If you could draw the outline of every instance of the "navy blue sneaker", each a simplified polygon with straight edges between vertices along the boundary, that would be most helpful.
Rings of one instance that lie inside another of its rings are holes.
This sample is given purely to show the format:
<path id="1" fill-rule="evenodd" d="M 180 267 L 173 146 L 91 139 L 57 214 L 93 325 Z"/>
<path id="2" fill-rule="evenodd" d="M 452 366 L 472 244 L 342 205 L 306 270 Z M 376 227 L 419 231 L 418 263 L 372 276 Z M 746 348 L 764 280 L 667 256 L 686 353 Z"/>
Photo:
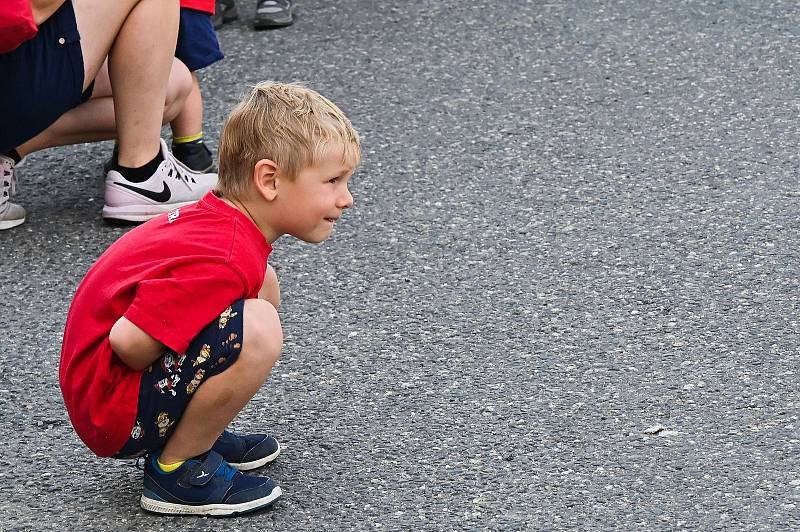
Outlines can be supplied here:
<path id="1" fill-rule="evenodd" d="M 226 516 L 242 514 L 271 506 L 282 494 L 280 487 L 272 480 L 266 477 L 249 476 L 241 473 L 227 464 L 220 454 L 210 450 L 205 456 L 188 460 L 173 472 L 167 473 L 162 471 L 157 464 L 157 455 L 151 454 L 146 458 L 144 472 L 144 490 L 140 503 L 142 508 L 148 511 L 161 514 L 188 514 Z"/>
<path id="2" fill-rule="evenodd" d="M 220 454 L 232 466 L 242 471 L 255 469 L 273 461 L 277 458 L 281 450 L 280 444 L 274 437 L 263 434 L 240 436 L 226 430 L 220 436 L 211 449 Z"/>

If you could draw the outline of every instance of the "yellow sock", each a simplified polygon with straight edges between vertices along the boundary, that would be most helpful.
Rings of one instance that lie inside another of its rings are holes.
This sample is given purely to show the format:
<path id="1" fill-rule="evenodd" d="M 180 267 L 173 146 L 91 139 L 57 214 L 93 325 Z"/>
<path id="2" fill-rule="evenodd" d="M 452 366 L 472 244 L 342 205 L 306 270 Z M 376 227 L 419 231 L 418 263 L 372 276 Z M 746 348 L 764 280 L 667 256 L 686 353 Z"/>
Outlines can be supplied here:
<path id="1" fill-rule="evenodd" d="M 200 133 L 193 135 L 178 137 L 173 136 L 173 144 L 178 144 L 189 143 L 203 138 L 203 132 L 201 131 Z"/>
<path id="2" fill-rule="evenodd" d="M 164 464 L 159 460 L 157 458 L 157 463 L 160 469 L 165 472 L 171 472 L 175 470 L 181 466 L 186 461 L 181 461 L 171 464 Z"/>

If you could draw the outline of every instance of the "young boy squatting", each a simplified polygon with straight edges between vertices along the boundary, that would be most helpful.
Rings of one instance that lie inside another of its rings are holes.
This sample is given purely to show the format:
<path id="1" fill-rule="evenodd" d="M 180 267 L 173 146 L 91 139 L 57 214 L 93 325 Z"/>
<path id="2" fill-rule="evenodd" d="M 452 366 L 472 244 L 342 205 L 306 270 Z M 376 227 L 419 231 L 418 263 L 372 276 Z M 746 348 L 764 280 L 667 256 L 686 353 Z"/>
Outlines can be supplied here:
<path id="1" fill-rule="evenodd" d="M 67 411 L 79 437 L 100 457 L 128 458 L 146 456 L 142 508 L 153 512 L 175 514 L 233 515 L 270 506 L 282 493 L 276 482 L 266 477 L 242 474 L 238 470 L 254 469 L 276 459 L 281 447 L 271 435 L 236 435 L 224 429 L 264 383 L 280 353 L 283 337 L 277 310 L 281 297 L 277 277 L 267 262 L 273 241 L 286 234 L 314 244 L 326 240 L 343 211 L 353 206 L 348 181 L 360 159 L 360 140 L 348 119 L 333 103 L 311 90 L 296 84 L 259 83 L 228 117 L 220 137 L 218 187 L 194 204 L 173 210 L 131 230 L 106 250 L 90 269 L 78 288 L 67 317 L 60 366 L 60 383 Z"/>

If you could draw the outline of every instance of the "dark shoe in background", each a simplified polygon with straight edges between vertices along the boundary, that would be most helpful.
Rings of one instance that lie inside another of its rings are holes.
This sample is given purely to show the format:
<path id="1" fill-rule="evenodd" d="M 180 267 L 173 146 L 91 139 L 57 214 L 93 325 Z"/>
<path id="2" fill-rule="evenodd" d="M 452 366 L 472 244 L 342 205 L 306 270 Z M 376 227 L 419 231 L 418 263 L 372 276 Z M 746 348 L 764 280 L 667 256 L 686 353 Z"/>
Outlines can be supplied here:
<path id="1" fill-rule="evenodd" d="M 219 29 L 224 25 L 238 19 L 238 12 L 234 0 L 217 0 L 215 4 L 215 12 L 213 19 L 214 28 Z"/>
<path id="2" fill-rule="evenodd" d="M 256 13 L 254 19 L 254 27 L 256 30 L 277 28 L 291 25 L 293 22 L 293 5 L 292 0 L 259 0 L 257 4 Z"/>
<path id="3" fill-rule="evenodd" d="M 196 142 L 176 144 L 172 144 L 172 153 L 176 159 L 193 171 L 202 173 L 215 172 L 214 161 L 211 152 L 202 141 Z"/>

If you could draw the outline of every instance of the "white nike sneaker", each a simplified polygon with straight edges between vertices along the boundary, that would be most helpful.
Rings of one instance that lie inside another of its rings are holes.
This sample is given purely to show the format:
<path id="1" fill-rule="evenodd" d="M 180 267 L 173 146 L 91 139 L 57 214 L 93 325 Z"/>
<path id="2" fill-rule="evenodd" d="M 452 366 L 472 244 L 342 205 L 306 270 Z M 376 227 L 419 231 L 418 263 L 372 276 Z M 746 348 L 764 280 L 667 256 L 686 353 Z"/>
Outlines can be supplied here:
<path id="1" fill-rule="evenodd" d="M 201 173 L 193 171 L 178 161 L 169 151 L 165 142 L 160 139 L 161 152 L 164 159 L 150 178 L 143 182 L 132 182 L 125 179 L 119 172 L 112 170 L 107 172 L 105 183 L 105 205 L 102 211 L 103 218 L 136 222 L 144 222 L 160 214 L 195 202 L 201 198 L 217 184 L 217 173 Z"/>
<path id="2" fill-rule="evenodd" d="M 14 160 L 6 156 L 0 155 L 0 230 L 8 229 L 24 223 L 26 216 L 26 212 L 23 207 L 10 201 L 11 195 L 16 193 L 16 173 Z"/>

